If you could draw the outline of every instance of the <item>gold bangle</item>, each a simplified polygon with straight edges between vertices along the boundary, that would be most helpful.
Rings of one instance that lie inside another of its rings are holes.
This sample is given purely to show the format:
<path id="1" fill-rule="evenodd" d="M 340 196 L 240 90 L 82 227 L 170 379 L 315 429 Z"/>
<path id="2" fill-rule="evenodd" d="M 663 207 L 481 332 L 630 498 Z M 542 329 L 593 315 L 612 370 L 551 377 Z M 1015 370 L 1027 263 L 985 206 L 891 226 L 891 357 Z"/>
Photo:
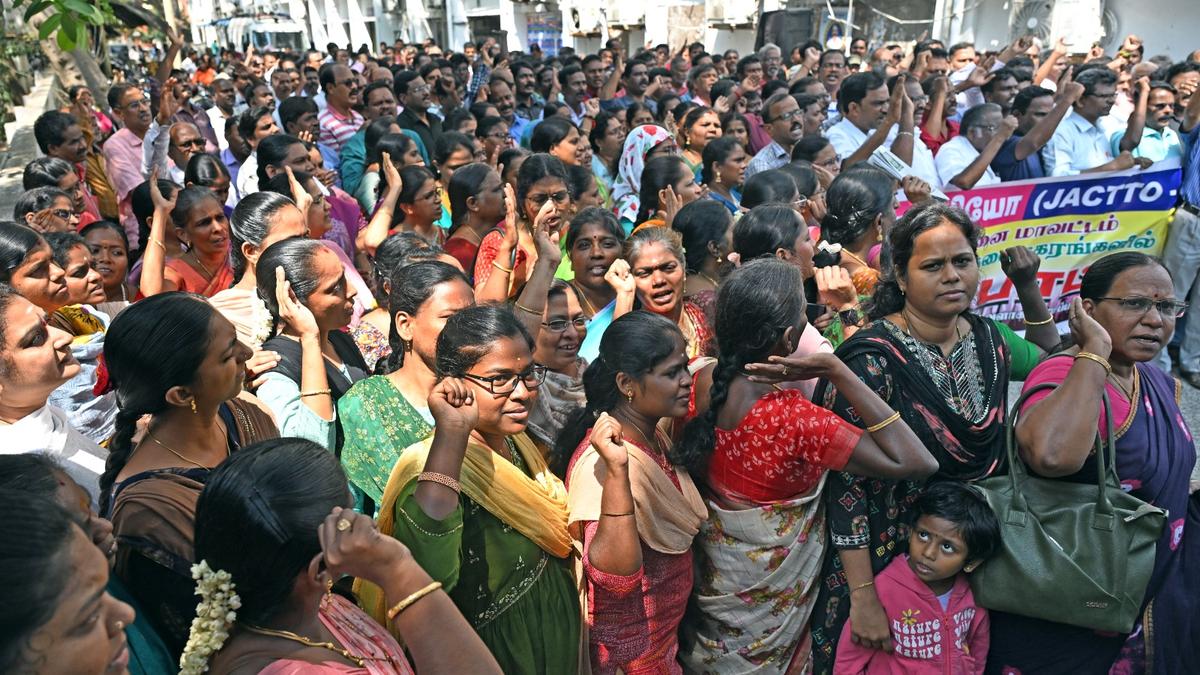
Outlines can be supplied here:
<path id="1" fill-rule="evenodd" d="M 306 392 L 302 392 L 298 395 L 301 398 L 313 396 L 327 395 L 331 395 L 331 389 L 327 389 L 315 390 Z"/>
<path id="2" fill-rule="evenodd" d="M 461 486 L 459 482 L 451 477 L 442 473 L 425 471 L 418 476 L 418 482 L 431 482 L 439 484 L 451 489 L 457 493 L 461 493 Z"/>
<path id="3" fill-rule="evenodd" d="M 543 315 L 543 311 L 538 311 L 528 307 L 522 305 L 518 302 L 514 301 L 513 303 L 516 308 L 520 310 L 524 311 L 532 315 L 540 317 Z"/>
<path id="4" fill-rule="evenodd" d="M 1075 355 L 1075 360 L 1082 359 L 1093 361 L 1101 365 L 1105 370 L 1107 375 L 1112 375 L 1112 368 L 1108 361 L 1099 355 L 1092 353 L 1082 351 Z"/>
<path id="5" fill-rule="evenodd" d="M 857 586 L 853 587 L 850 592 L 851 594 L 859 590 L 873 586 L 874 586 L 874 581 L 873 580 L 866 582 Z"/>
<path id="6" fill-rule="evenodd" d="M 869 433 L 874 433 L 883 429 L 901 418 L 901 412 L 897 411 L 882 421 L 874 425 L 868 426 L 866 430 Z"/>
<path id="7" fill-rule="evenodd" d="M 621 517 L 630 516 L 634 515 L 634 511 L 628 511 L 630 512 L 614 513 L 602 512 L 600 515 L 610 517 Z"/>
<path id="8" fill-rule="evenodd" d="M 443 587 L 442 582 L 434 581 L 405 598 L 388 610 L 387 615 L 388 621 L 394 620 L 397 615 L 427 595 Z"/>
<path id="9" fill-rule="evenodd" d="M 150 243 L 158 245 L 165 253 L 166 251 L 165 244 L 161 240 L 155 239 L 150 239 Z"/>
<path id="10" fill-rule="evenodd" d="M 1024 321 L 1025 327 L 1041 326 L 1051 324 L 1056 322 L 1052 315 L 1051 317 L 1045 320 L 1041 321 L 1031 321 L 1027 319 Z"/>
<path id="11" fill-rule="evenodd" d="M 513 268 L 509 268 L 502 265 L 497 261 L 493 261 L 492 266 L 501 271 L 507 274 L 511 274 L 513 272 Z"/>

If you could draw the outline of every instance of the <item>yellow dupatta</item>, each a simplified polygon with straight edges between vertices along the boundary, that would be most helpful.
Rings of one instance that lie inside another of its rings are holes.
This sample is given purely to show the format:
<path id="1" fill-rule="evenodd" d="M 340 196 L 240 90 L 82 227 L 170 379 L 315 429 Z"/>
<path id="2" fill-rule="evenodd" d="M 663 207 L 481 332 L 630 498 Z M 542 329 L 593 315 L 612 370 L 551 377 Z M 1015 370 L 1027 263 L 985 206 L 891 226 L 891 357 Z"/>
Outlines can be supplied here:
<path id="1" fill-rule="evenodd" d="M 459 479 L 463 493 L 493 515 L 512 527 L 548 553 L 559 558 L 568 558 L 573 552 L 571 536 L 567 529 L 567 502 L 565 486 L 551 471 L 531 439 L 522 433 L 512 437 L 516 450 L 531 470 L 533 477 L 527 476 L 510 462 L 472 439 L 468 443 Z M 432 436 L 405 448 L 395 464 L 384 491 L 378 523 L 379 530 L 390 537 L 394 531 L 395 509 L 399 495 L 424 469 L 433 440 Z M 383 625 L 387 625 L 386 598 L 377 586 L 359 578 L 354 585 L 363 608 Z"/>

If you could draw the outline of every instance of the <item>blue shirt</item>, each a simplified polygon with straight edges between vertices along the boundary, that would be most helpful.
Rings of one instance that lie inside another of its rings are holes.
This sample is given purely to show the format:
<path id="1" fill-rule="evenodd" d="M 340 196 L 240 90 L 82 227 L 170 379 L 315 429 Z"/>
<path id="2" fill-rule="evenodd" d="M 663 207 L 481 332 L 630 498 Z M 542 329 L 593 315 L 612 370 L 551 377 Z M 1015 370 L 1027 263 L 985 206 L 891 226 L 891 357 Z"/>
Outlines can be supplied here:
<path id="1" fill-rule="evenodd" d="M 1005 182 L 1038 178 L 1044 178 L 1046 174 L 1042 163 L 1040 149 L 1019 162 L 1015 157 L 1015 148 L 1024 136 L 1015 135 L 1006 140 L 992 161 L 991 167 L 1001 180 Z"/>
<path id="2" fill-rule="evenodd" d="M 1131 154 L 1135 157 L 1145 157 L 1157 162 L 1173 157 L 1182 159 L 1182 148 L 1181 141 L 1177 132 L 1168 126 L 1159 132 L 1147 126 L 1144 128 L 1140 142 L 1133 150 Z M 1112 135 L 1110 140 L 1114 156 L 1121 154 L 1120 143 L 1126 133 L 1126 129 L 1121 129 Z"/>
<path id="3" fill-rule="evenodd" d="M 1182 176 L 1181 195 L 1186 201 L 1194 206 L 1200 206 L 1200 123 L 1184 135 L 1185 158 Z"/>

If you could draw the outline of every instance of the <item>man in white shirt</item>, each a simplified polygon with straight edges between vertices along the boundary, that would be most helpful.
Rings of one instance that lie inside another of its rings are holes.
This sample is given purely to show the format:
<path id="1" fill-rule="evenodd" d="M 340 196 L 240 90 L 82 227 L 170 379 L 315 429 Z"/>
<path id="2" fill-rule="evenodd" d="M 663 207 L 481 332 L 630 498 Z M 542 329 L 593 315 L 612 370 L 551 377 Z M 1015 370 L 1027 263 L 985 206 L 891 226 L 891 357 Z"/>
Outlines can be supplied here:
<path id="1" fill-rule="evenodd" d="M 963 115 L 959 135 L 942 145 L 936 157 L 936 166 L 942 181 L 943 190 L 959 189 L 963 190 L 1000 183 L 1000 179 L 991 168 L 990 164 L 1007 139 L 1012 135 L 1019 123 L 1014 116 L 1003 117 L 1000 105 L 993 103 L 984 103 L 968 110 Z"/>
<path id="2" fill-rule="evenodd" d="M 211 86 L 212 96 L 215 105 L 206 111 L 218 140 L 219 150 L 225 150 L 230 146 L 225 136 L 225 126 L 227 122 L 237 123 L 232 119 L 235 115 L 236 93 L 233 81 L 226 73 L 220 73 L 214 80 Z"/>
<path id="3" fill-rule="evenodd" d="M 1050 176 L 1066 176 L 1084 173 L 1129 169 L 1136 165 L 1144 168 L 1153 163 L 1145 158 L 1134 158 L 1129 151 L 1122 152 L 1114 159 L 1112 155 L 1109 137 L 1098 125 L 1098 120 L 1110 112 L 1116 97 L 1117 75 L 1107 68 L 1100 66 L 1089 68 L 1075 77 L 1075 81 L 1084 86 L 1084 94 L 1074 105 L 1072 112 L 1060 123 L 1054 135 L 1043 151 L 1043 158 Z"/>
<path id="4" fill-rule="evenodd" d="M 838 96 L 838 107 L 843 119 L 831 127 L 826 134 L 842 162 L 842 170 L 862 161 L 866 161 L 877 148 L 885 145 L 900 159 L 913 168 L 913 174 L 933 185 L 940 185 L 932 153 L 914 134 L 914 106 L 906 91 L 907 75 L 898 76 L 890 94 L 883 78 L 873 72 L 851 74 L 842 82 Z"/>

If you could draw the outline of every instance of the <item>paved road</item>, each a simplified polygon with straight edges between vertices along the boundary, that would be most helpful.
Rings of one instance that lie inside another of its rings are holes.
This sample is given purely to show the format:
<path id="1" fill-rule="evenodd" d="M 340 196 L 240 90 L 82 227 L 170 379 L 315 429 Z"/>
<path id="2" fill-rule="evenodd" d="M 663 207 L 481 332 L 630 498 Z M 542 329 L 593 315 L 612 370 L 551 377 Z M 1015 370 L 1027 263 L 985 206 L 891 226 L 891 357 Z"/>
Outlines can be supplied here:
<path id="1" fill-rule="evenodd" d="M 54 83 L 54 76 L 43 74 L 38 76 L 33 92 L 26 99 L 26 105 L 16 108 L 16 121 L 6 125 L 10 142 L 10 151 L 0 154 L 0 219 L 10 219 L 14 203 L 21 192 L 21 168 L 31 159 L 38 155 L 32 132 L 33 120 L 52 104 L 53 99 L 51 95 Z M 1200 430 L 1200 391 L 1184 383 L 1181 409 L 1190 428 Z M 1019 386 L 1014 385 L 1009 399 L 1015 401 L 1019 393 Z"/>

